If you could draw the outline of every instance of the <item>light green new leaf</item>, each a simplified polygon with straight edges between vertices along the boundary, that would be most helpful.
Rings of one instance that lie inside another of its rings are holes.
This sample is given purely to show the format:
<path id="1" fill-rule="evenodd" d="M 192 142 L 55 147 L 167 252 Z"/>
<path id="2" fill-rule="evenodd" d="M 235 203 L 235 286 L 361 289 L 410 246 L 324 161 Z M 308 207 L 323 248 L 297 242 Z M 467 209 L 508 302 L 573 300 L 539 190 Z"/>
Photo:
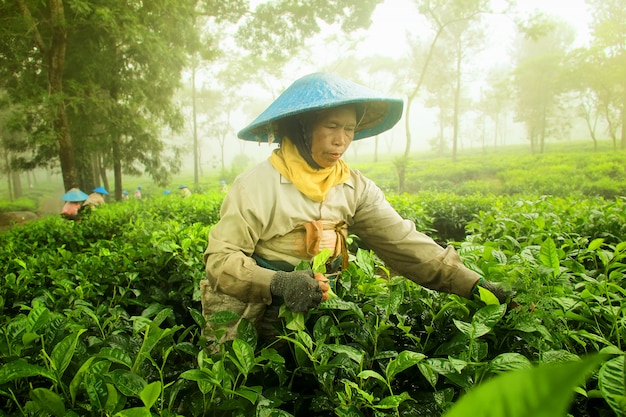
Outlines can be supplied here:
<path id="1" fill-rule="evenodd" d="M 378 404 L 374 405 L 374 408 L 381 409 L 396 409 L 403 402 L 411 398 L 407 392 L 403 392 L 402 394 L 398 395 L 394 395 L 383 398 Z"/>
<path id="2" fill-rule="evenodd" d="M 144 404 L 147 409 L 150 409 L 158 399 L 161 393 L 162 386 L 160 381 L 155 381 L 147 385 L 146 385 L 140 393 L 140 398 Z"/>
<path id="3" fill-rule="evenodd" d="M 483 286 L 477 286 L 479 293 L 479 297 L 481 301 L 488 305 L 499 305 L 500 303 L 498 299 L 492 292 L 487 289 L 482 287 Z"/>
<path id="4" fill-rule="evenodd" d="M 331 255 L 331 251 L 327 248 L 324 248 L 314 257 L 313 262 L 312 270 L 317 273 L 326 273 L 326 264 Z"/>
<path id="5" fill-rule="evenodd" d="M 590 251 L 594 251 L 602 246 L 604 242 L 604 239 L 602 238 L 596 238 L 589 244 L 588 249 Z"/>
<path id="6" fill-rule="evenodd" d="M 547 238 L 542 244 L 540 248 L 540 252 L 539 256 L 542 265 L 553 269 L 553 276 L 558 276 L 560 264 L 555 243 L 551 238 Z"/>
<path id="7" fill-rule="evenodd" d="M 581 361 L 550 364 L 544 364 L 534 368 L 517 370 L 497 376 L 473 389 L 464 396 L 446 413 L 443 417 L 529 417 L 562 417 L 566 415 L 567 409 L 573 398 L 574 388 L 580 384 L 590 372 L 606 359 L 606 355 L 593 355 Z"/>
<path id="8" fill-rule="evenodd" d="M 386 385 L 387 385 L 387 383 L 383 376 L 378 373 L 378 372 L 371 370 L 364 370 L 357 375 L 358 378 L 367 379 L 371 377 L 376 379 L 382 382 Z"/>
<path id="9" fill-rule="evenodd" d="M 233 340 L 232 347 L 238 362 L 240 366 L 240 370 L 246 377 L 252 370 L 255 365 L 255 359 L 254 350 L 248 343 L 243 340 L 237 338 Z"/>
<path id="10" fill-rule="evenodd" d="M 390 381 L 399 373 L 408 368 L 417 364 L 423 360 L 426 356 L 423 354 L 406 350 L 399 353 L 397 357 L 389 362 L 386 368 L 386 378 Z"/>
<path id="11" fill-rule="evenodd" d="M 148 409 L 144 407 L 136 407 L 134 408 L 126 409 L 119 412 L 114 415 L 114 417 L 151 417 L 151 413 L 150 413 L 149 409 Z"/>
<path id="12" fill-rule="evenodd" d="M 601 368 L 598 373 L 599 388 L 604 398 L 617 416 L 622 417 L 626 416 L 626 377 L 625 356 L 622 355 L 606 362 Z"/>
<path id="13" fill-rule="evenodd" d="M 65 407 L 62 400 L 60 396 L 52 391 L 46 388 L 35 388 L 30 392 L 30 396 L 33 401 L 42 409 L 56 417 L 63 417 L 65 414 Z"/>
<path id="14" fill-rule="evenodd" d="M 61 377 L 69 365 L 75 351 L 79 336 L 87 330 L 85 329 L 81 329 L 77 332 L 67 336 L 59 343 L 53 349 L 51 357 L 52 365 L 56 370 L 58 375 Z"/>

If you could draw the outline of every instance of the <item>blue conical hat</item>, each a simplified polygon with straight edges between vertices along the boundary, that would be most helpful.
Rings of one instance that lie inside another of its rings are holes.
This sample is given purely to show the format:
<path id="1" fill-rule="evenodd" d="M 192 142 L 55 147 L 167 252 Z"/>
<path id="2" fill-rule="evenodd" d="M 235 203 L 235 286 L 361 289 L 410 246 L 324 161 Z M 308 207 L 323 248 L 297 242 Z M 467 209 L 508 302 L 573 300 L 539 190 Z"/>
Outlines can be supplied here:
<path id="1" fill-rule="evenodd" d="M 64 201 L 74 202 L 78 202 L 85 201 L 88 197 L 88 195 L 77 188 L 72 188 L 60 198 Z"/>
<path id="2" fill-rule="evenodd" d="M 355 131 L 354 140 L 377 135 L 393 127 L 402 116 L 403 103 L 402 99 L 388 97 L 368 88 L 328 73 L 313 73 L 297 80 L 282 93 L 275 101 L 252 122 L 237 134 L 240 139 L 251 141 L 268 142 L 268 134 L 271 130 L 271 123 L 285 117 L 313 110 L 320 110 L 347 104 L 360 103 L 365 109 L 365 113 Z"/>
<path id="3" fill-rule="evenodd" d="M 107 195 L 109 194 L 107 190 L 104 188 L 100 186 L 96 188 L 92 191 L 102 194 Z"/>

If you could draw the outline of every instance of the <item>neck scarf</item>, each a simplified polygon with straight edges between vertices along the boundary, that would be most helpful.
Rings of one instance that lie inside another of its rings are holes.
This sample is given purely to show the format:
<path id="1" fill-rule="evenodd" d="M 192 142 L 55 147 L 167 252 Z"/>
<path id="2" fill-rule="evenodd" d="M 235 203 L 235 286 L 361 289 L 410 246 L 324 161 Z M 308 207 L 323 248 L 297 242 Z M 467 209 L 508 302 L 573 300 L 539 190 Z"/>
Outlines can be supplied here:
<path id="1" fill-rule="evenodd" d="M 311 199 L 318 202 L 322 202 L 330 189 L 334 186 L 348 181 L 350 177 L 350 172 L 348 166 L 343 160 L 339 160 L 335 165 L 329 168 L 313 169 L 309 165 L 302 157 L 293 143 L 286 138 L 283 137 L 280 148 L 275 150 L 269 158 L 270 162 L 278 172 L 294 184 L 298 190 Z"/>

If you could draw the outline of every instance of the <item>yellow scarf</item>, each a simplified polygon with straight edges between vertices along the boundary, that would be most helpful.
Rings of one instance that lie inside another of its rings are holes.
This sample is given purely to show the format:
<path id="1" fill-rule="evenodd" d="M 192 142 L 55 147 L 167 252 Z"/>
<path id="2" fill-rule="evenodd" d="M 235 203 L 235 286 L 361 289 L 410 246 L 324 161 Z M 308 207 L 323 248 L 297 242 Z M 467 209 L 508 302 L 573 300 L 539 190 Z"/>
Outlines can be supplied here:
<path id="1" fill-rule="evenodd" d="M 323 201 L 328 191 L 334 186 L 348 181 L 350 177 L 350 172 L 348 166 L 343 160 L 339 160 L 333 167 L 327 168 L 322 168 L 318 170 L 311 168 L 308 164 L 302 157 L 293 143 L 286 138 L 283 138 L 280 148 L 275 150 L 269 158 L 270 162 L 278 172 L 294 184 L 298 190 L 311 199 L 319 202 Z"/>

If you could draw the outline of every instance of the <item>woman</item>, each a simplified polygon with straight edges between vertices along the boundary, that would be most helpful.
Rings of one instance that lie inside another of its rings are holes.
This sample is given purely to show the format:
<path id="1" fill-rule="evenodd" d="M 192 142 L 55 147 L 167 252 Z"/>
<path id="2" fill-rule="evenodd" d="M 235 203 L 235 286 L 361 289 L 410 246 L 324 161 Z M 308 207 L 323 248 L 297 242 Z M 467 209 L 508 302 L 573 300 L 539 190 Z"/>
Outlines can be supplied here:
<path id="1" fill-rule="evenodd" d="M 109 194 L 107 190 L 103 187 L 99 186 L 100 187 L 95 188 L 83 204 L 84 206 L 88 206 L 92 208 L 101 205 L 105 204 L 104 196 Z"/>
<path id="2" fill-rule="evenodd" d="M 82 216 L 82 212 L 84 208 L 82 203 L 88 198 L 88 195 L 81 190 L 77 188 L 72 188 L 67 192 L 60 198 L 65 202 L 62 208 L 61 213 L 62 217 L 68 220 L 80 221 Z"/>
<path id="3" fill-rule="evenodd" d="M 465 267 L 453 248 L 442 248 L 430 238 L 416 230 L 412 222 L 402 219 L 386 200 L 382 191 L 359 172 L 349 168 L 341 158 L 353 141 L 378 134 L 391 128 L 402 117 L 402 100 L 385 97 L 364 87 L 329 74 L 317 73 L 299 79 L 280 95 L 255 121 L 238 133 L 240 139 L 281 143 L 269 159 L 236 178 L 223 202 L 220 221 L 211 229 L 204 257 L 207 277 L 201 284 L 203 311 L 206 317 L 217 311 L 230 310 L 249 320 L 266 335 L 271 333 L 271 323 L 276 320 L 278 307 L 282 303 L 292 310 L 306 312 L 327 298 L 328 285 L 322 274 L 292 270 L 302 260 L 310 260 L 325 247 L 331 250 L 336 264 L 347 263 L 346 235 L 354 233 L 387 264 L 416 283 L 432 289 L 470 297 L 481 277 Z M 491 290 L 503 303 L 509 294 L 483 280 L 481 284 Z M 236 323 L 227 332 L 225 339 L 236 338 Z"/>

